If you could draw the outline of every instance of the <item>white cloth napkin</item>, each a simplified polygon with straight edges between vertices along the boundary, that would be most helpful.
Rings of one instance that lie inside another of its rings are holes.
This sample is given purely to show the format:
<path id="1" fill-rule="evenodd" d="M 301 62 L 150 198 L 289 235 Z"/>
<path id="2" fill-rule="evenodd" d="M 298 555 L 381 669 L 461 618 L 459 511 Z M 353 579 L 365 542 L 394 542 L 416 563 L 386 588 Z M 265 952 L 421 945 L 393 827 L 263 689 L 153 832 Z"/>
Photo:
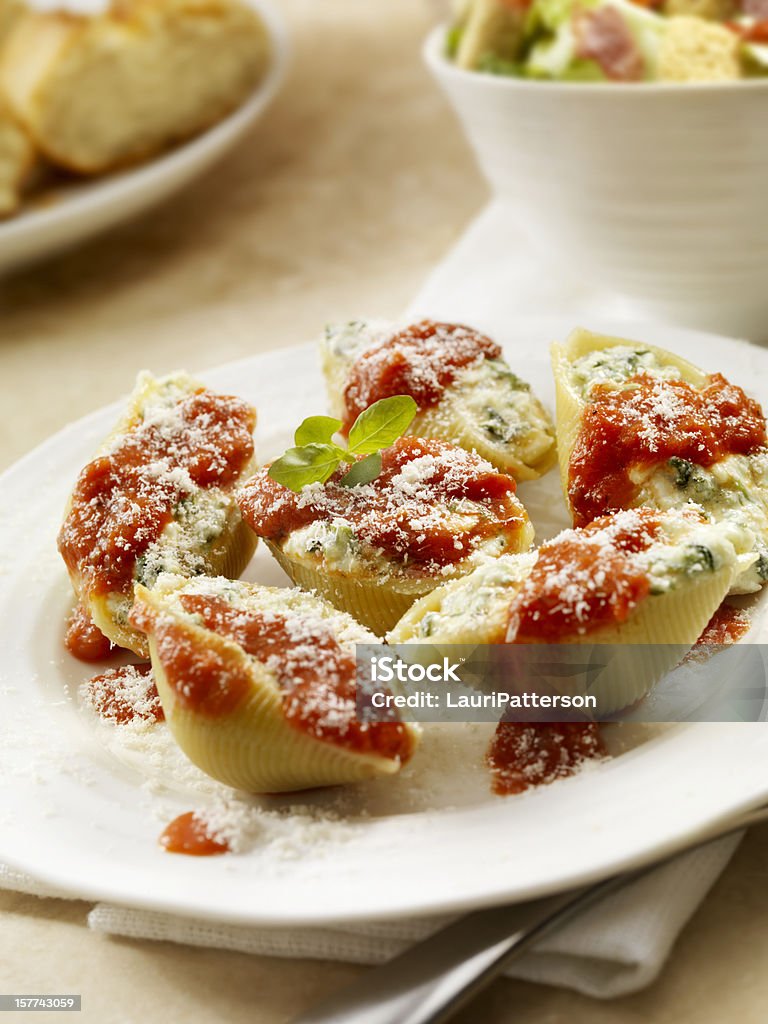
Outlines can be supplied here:
<path id="1" fill-rule="evenodd" d="M 730 837 L 680 858 L 624 890 L 608 897 L 539 945 L 508 970 L 509 976 L 573 989 L 594 997 L 611 998 L 635 991 L 654 981 L 679 933 L 724 868 L 738 844 L 739 837 Z M 495 201 L 484 210 L 436 270 L 411 305 L 410 312 L 467 321 L 479 327 L 504 318 L 565 314 L 599 328 L 602 321 L 619 319 L 625 313 L 619 301 L 607 299 L 544 264 L 532 252 L 509 210 Z M 98 903 L 88 916 L 89 927 L 104 933 L 273 956 L 336 960 L 363 963 L 380 963 L 446 923 L 450 918 L 413 919 L 326 929 L 306 928 L 282 929 L 224 925 L 172 915 Z M 0 864 L 0 887 L 44 897 L 66 896 Z"/>
<path id="2" fill-rule="evenodd" d="M 581 324 L 600 330 L 600 323 L 614 323 L 620 319 L 631 319 L 636 326 L 638 318 L 629 303 L 618 297 L 601 292 L 581 281 L 571 268 L 561 265 L 554 266 L 538 254 L 518 225 L 513 211 L 501 200 L 493 200 L 478 215 L 444 259 L 432 272 L 409 306 L 408 315 L 428 315 L 447 320 L 463 320 L 481 328 L 486 324 L 495 329 L 501 323 L 529 318 L 567 316 L 574 326 Z"/>
<path id="3" fill-rule="evenodd" d="M 508 969 L 507 976 L 568 988 L 602 999 L 628 994 L 649 984 L 657 977 L 678 934 L 724 868 L 737 845 L 740 837 L 728 837 L 698 851 L 685 855 L 624 890 L 608 897 L 544 941 Z M 359 924 L 345 928 L 264 928 L 219 924 L 174 915 L 97 903 L 88 916 L 88 925 L 96 931 L 128 937 L 226 949 L 257 955 L 343 961 L 369 964 L 382 962 L 448 922 L 452 918 L 409 919 L 395 922 Z M 67 897 L 22 874 L 0 864 L 0 887 L 43 897 Z"/>

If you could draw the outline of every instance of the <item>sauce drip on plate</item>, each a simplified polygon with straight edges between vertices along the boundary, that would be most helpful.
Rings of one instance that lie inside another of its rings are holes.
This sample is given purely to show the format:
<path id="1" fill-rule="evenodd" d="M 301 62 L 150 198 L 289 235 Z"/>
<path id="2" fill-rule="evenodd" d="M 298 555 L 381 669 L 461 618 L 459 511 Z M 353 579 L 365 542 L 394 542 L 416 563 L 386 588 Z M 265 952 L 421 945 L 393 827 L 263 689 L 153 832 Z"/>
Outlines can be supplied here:
<path id="1" fill-rule="evenodd" d="M 196 856 L 207 856 L 218 855 L 229 852 L 230 847 L 226 840 L 211 834 L 205 821 L 194 812 L 186 812 L 173 820 L 162 833 L 159 840 L 161 846 L 168 852 Z"/>
<path id="2" fill-rule="evenodd" d="M 724 602 L 715 613 L 697 641 L 697 645 L 728 646 L 738 642 L 749 631 L 751 624 L 749 616 L 746 612 Z"/>
<path id="3" fill-rule="evenodd" d="M 120 725 L 138 721 L 155 722 L 164 721 L 164 714 L 150 665 L 127 665 L 109 670 L 93 677 L 84 686 L 84 699 L 104 720 Z"/>
<path id="4" fill-rule="evenodd" d="M 492 790 L 499 795 L 518 794 L 532 787 L 549 783 L 572 775 L 586 760 L 607 756 L 597 723 L 536 723 L 500 722 L 487 752 L 486 759 L 492 778 Z"/>
<path id="5" fill-rule="evenodd" d="M 114 649 L 113 643 L 97 628 L 89 613 L 82 605 L 78 604 L 73 610 L 68 621 L 64 643 L 66 648 L 74 657 L 86 662 L 102 661 L 108 657 Z"/>

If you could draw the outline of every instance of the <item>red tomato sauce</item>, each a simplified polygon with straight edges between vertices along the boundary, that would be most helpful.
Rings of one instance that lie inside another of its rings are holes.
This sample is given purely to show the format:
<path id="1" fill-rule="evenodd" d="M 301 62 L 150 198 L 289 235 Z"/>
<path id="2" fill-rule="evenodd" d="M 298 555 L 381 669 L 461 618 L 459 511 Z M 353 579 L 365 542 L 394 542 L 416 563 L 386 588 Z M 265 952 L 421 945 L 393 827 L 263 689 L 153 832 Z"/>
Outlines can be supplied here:
<path id="1" fill-rule="evenodd" d="M 421 410 L 437 404 L 463 368 L 480 359 L 501 357 L 501 348 L 489 338 L 466 326 L 424 320 L 405 329 L 386 341 L 363 353 L 352 367 L 344 392 L 345 412 L 343 431 L 347 433 L 359 414 L 378 400 L 398 395 L 410 395 Z"/>
<path id="2" fill-rule="evenodd" d="M 86 662 L 92 662 L 104 660 L 113 652 L 114 646 L 111 642 L 98 628 L 93 621 L 89 612 L 79 603 L 73 610 L 67 623 L 67 627 L 64 641 L 66 649 L 75 657 Z"/>
<path id="3" fill-rule="evenodd" d="M 251 682 L 247 667 L 233 653 L 212 645 L 204 646 L 190 634 L 190 630 L 170 616 L 155 613 L 144 604 L 135 603 L 129 618 L 132 624 L 154 639 L 167 683 L 180 707 L 212 717 L 229 714 L 245 701 L 251 690 Z"/>
<path id="4" fill-rule="evenodd" d="M 173 820 L 165 829 L 159 839 L 160 845 L 168 852 L 196 856 L 206 856 L 217 855 L 229 852 L 230 847 L 227 841 L 211 834 L 205 821 L 194 812 L 186 812 Z"/>
<path id="5" fill-rule="evenodd" d="M 340 468 L 323 487 L 312 493 L 296 493 L 271 479 L 264 467 L 242 489 L 239 503 L 245 520 L 259 536 L 278 542 L 294 531 L 316 521 L 341 518 L 353 526 L 357 537 L 396 561 L 404 561 L 415 571 L 453 564 L 466 558 L 481 540 L 523 527 L 527 518 L 516 497 L 513 479 L 496 471 L 476 455 L 442 441 L 404 437 L 383 452 L 381 473 L 371 484 L 356 488 L 344 487 L 339 483 L 346 470 Z M 472 526 L 458 535 L 450 509 L 463 499 L 478 503 L 482 507 Z M 425 468 L 419 479 L 404 479 L 403 470 L 420 458 Z"/>
<path id="6" fill-rule="evenodd" d="M 501 721 L 497 728 L 486 755 L 486 761 L 491 773 L 493 791 L 500 796 L 518 794 L 532 787 L 550 783 L 573 774 L 586 760 L 607 756 L 597 723 L 522 723 Z"/>
<path id="7" fill-rule="evenodd" d="M 576 526 L 583 525 L 598 517 L 631 505 L 638 489 L 630 474 L 634 468 L 648 468 L 666 461 L 673 456 L 707 467 L 729 455 L 753 453 L 766 445 L 766 423 L 760 405 L 719 374 L 714 374 L 703 388 L 697 389 L 682 380 L 662 380 L 642 373 L 633 377 L 621 390 L 598 384 L 592 389 L 580 432 L 570 458 L 568 492 Z"/>
<path id="8" fill-rule="evenodd" d="M 253 455 L 252 431 L 256 421 L 253 410 L 239 399 L 217 395 L 202 389 L 178 402 L 177 415 L 165 423 L 140 421 L 121 439 L 109 454 L 96 458 L 83 469 L 76 484 L 71 506 L 58 536 L 59 549 L 71 573 L 77 577 L 86 593 L 130 592 L 136 561 L 159 536 L 171 519 L 175 505 L 189 492 L 190 484 L 199 488 L 226 487 L 235 481 Z"/>
<path id="9" fill-rule="evenodd" d="M 632 556 L 647 549 L 658 534 L 660 513 L 643 508 L 600 519 L 579 530 L 568 530 L 541 546 L 536 564 L 510 607 L 507 641 L 516 643 L 557 642 L 607 626 L 625 622 L 633 610 L 649 593 L 650 583 L 646 573 L 638 567 Z"/>
<path id="10" fill-rule="evenodd" d="M 283 691 L 283 710 L 287 721 L 299 730 L 324 741 L 358 752 L 407 761 L 413 753 L 413 741 L 402 722 L 359 723 L 356 714 L 356 664 L 354 655 L 340 647 L 330 628 L 314 622 L 304 624 L 299 615 L 263 614 L 234 608 L 221 598 L 199 595 L 183 595 L 180 600 L 185 611 L 200 617 L 205 628 L 234 641 L 248 654 L 269 665 Z M 133 625 L 153 635 L 166 678 L 180 706 L 214 717 L 234 711 L 252 691 L 247 665 L 230 652 L 201 644 L 191 638 L 182 624 L 137 605 L 131 614 Z"/>
<path id="11" fill-rule="evenodd" d="M 248 654 L 268 664 L 283 692 L 283 710 L 287 721 L 298 730 L 319 739 L 361 753 L 369 753 L 392 759 L 408 760 L 414 751 L 411 737 L 401 721 L 361 723 L 356 716 L 356 662 L 354 653 L 341 647 L 329 626 L 315 620 L 305 625 L 299 615 L 286 615 L 275 612 L 259 613 L 236 609 L 220 598 L 198 595 L 183 595 L 180 600 L 185 611 L 199 616 L 206 628 L 235 641 Z"/>
<path id="12" fill-rule="evenodd" d="M 743 25 L 736 23 L 727 23 L 727 27 L 740 36 L 744 41 L 754 43 L 761 45 L 768 43 L 768 17 L 761 20 L 757 21 L 750 25 Z"/>
<path id="13" fill-rule="evenodd" d="M 86 700 L 103 719 L 122 725 L 137 721 L 159 722 L 164 720 L 164 713 L 152 674 L 151 665 L 127 665 L 107 671 L 90 679 L 86 685 Z"/>
<path id="14" fill-rule="evenodd" d="M 697 641 L 697 645 L 704 646 L 729 646 L 737 642 L 750 630 L 751 622 L 748 613 L 724 602 L 712 617 Z"/>

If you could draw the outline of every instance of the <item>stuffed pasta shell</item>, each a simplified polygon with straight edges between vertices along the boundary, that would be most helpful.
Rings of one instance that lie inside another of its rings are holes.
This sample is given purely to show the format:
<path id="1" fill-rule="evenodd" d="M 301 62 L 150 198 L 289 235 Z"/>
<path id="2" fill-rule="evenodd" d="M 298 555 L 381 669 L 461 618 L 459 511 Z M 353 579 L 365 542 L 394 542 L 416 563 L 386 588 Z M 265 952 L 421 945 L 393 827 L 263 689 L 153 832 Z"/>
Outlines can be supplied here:
<path id="1" fill-rule="evenodd" d="M 393 716 L 387 721 L 368 723 L 357 721 L 355 644 L 379 642 L 366 629 L 316 596 L 294 589 L 272 588 L 221 578 L 200 577 L 190 580 L 163 574 L 152 591 L 138 584 L 131 622 L 147 634 L 153 669 L 166 720 L 179 746 L 200 769 L 224 784 L 250 792 L 279 792 L 352 782 L 397 772 L 413 755 L 418 741 L 418 730 Z"/>
<path id="2" fill-rule="evenodd" d="M 557 393 L 558 448 L 563 489 L 576 526 L 618 509 L 641 506 L 672 510 L 694 503 L 704 508 L 713 519 L 733 522 L 753 532 L 753 549 L 757 556 L 750 568 L 733 583 L 733 593 L 756 592 L 768 578 L 768 453 L 765 417 L 759 404 L 719 373 L 707 374 L 681 358 L 653 346 L 596 335 L 582 330 L 574 332 L 564 346 L 552 346 Z"/>
<path id="3" fill-rule="evenodd" d="M 160 379 L 143 372 L 128 403 L 128 409 L 95 458 L 79 474 L 57 542 L 83 613 L 75 620 L 85 632 L 92 623 L 111 643 L 148 657 L 146 638 L 128 622 L 136 584 L 151 588 L 160 573 L 240 575 L 253 553 L 256 538 L 242 521 L 234 493 L 235 487 L 253 472 L 255 411 L 241 399 L 214 393 L 181 372 Z M 78 654 L 78 633 L 68 635 L 69 649 Z"/>
<path id="4" fill-rule="evenodd" d="M 755 561 L 751 532 L 731 522 L 713 522 L 695 505 L 678 510 L 631 509 L 598 519 L 585 527 L 567 530 L 542 545 L 536 553 L 506 556 L 438 589 L 415 604 L 387 636 L 389 643 L 456 644 L 480 643 L 607 644 L 628 646 L 626 665 L 618 659 L 609 689 L 601 694 L 600 711 L 609 714 L 638 700 L 695 642 L 737 578 Z"/>
<path id="5" fill-rule="evenodd" d="M 266 466 L 241 488 L 239 500 L 243 518 L 267 546 L 294 583 L 317 592 L 379 634 L 392 627 L 413 602 L 442 583 L 472 571 L 481 559 L 529 549 L 534 533 L 526 511 L 515 495 L 514 479 L 500 473 L 478 455 L 442 441 L 405 436 L 383 451 L 380 474 L 369 483 L 345 487 L 340 469 L 325 483 L 306 484 L 298 493 L 273 480 Z"/>
<path id="6" fill-rule="evenodd" d="M 347 430 L 361 412 L 378 400 L 395 395 L 410 395 L 417 402 L 418 412 L 412 427 L 412 434 L 447 441 L 475 451 L 501 471 L 509 474 L 519 481 L 538 478 L 556 463 L 555 431 L 549 415 L 528 384 L 513 373 L 502 356 L 501 348 L 487 337 L 466 326 L 425 320 L 400 329 L 392 325 L 359 321 L 328 328 L 321 342 L 321 357 L 331 408 Z"/>

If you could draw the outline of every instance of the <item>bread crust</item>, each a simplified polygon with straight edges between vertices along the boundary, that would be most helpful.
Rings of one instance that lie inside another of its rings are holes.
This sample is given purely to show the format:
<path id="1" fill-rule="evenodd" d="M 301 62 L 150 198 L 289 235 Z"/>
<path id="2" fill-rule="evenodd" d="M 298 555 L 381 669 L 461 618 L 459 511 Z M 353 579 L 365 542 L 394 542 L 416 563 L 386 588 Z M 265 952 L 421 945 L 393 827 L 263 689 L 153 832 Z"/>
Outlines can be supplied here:
<path id="1" fill-rule="evenodd" d="M 37 166 L 37 155 L 34 147 L 26 132 L 15 120 L 8 109 L 0 101 L 0 218 L 6 217 L 16 212 L 20 204 L 26 186 L 33 176 Z"/>
<path id="2" fill-rule="evenodd" d="M 236 0 L 119 0 L 104 14 L 92 18 L 60 12 L 28 12 L 14 25 L 0 59 L 0 85 L 11 109 L 41 152 L 53 163 L 77 174 L 94 175 L 133 165 L 211 127 L 239 106 L 262 77 L 268 63 L 269 43 L 266 28 L 255 11 Z"/>

